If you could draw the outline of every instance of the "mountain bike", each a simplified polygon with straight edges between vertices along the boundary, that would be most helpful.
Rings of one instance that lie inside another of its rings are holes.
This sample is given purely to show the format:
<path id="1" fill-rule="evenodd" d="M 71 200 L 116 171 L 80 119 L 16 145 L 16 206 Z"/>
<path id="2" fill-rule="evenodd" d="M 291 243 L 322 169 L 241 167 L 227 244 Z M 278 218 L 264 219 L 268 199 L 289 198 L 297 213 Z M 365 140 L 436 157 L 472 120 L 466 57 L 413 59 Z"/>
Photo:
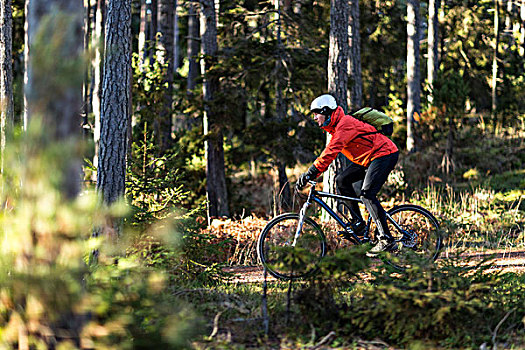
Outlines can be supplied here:
<path id="1" fill-rule="evenodd" d="M 344 208 L 352 214 L 352 208 L 346 203 L 352 200 L 362 204 L 361 198 L 349 197 L 315 190 L 315 181 L 309 181 L 310 188 L 306 200 L 299 213 L 287 213 L 280 215 L 269 221 L 259 236 L 257 244 L 257 251 L 259 259 L 270 275 L 282 280 L 297 279 L 308 277 L 317 271 L 320 262 L 327 252 L 327 240 L 322 228 L 313 218 L 307 215 L 307 210 L 315 202 L 332 217 L 344 230 L 339 232 L 355 244 L 364 244 L 372 241 L 372 232 L 376 231 L 374 222 L 369 215 L 364 229 L 359 232 L 354 232 L 352 223 L 345 214 Z M 404 270 L 419 260 L 434 261 L 438 257 L 442 243 L 442 236 L 439 229 L 439 223 L 432 213 L 420 206 L 411 204 L 403 204 L 392 208 L 386 212 L 386 216 L 390 233 L 394 239 L 387 252 L 380 254 L 381 258 L 386 260 L 390 265 L 399 270 Z M 338 201 L 337 208 L 339 215 L 330 208 L 323 198 L 331 198 Z"/>

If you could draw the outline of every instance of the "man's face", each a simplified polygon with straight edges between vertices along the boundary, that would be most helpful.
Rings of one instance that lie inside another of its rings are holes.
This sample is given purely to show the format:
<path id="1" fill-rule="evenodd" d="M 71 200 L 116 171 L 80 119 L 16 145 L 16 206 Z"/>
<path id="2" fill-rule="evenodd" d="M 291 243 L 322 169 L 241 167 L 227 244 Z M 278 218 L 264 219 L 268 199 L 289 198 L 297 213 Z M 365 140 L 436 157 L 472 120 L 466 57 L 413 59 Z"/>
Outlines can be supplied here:
<path id="1" fill-rule="evenodd" d="M 324 123 L 326 119 L 326 116 L 322 114 L 314 113 L 314 119 L 318 124 L 320 128 Z"/>

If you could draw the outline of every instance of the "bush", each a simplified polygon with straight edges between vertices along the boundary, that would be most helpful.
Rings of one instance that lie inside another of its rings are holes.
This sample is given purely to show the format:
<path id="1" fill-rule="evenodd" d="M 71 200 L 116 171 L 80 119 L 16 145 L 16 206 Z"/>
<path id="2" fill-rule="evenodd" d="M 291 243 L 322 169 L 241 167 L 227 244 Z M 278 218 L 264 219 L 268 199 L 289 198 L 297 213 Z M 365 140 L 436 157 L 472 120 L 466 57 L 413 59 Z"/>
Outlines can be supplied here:
<path id="1" fill-rule="evenodd" d="M 180 348 L 198 329 L 191 308 L 175 299 L 164 282 L 166 274 L 161 268 L 153 269 L 143 267 L 136 261 L 120 258 L 118 247 L 102 238 L 89 240 L 94 227 L 102 226 L 108 217 L 121 217 L 125 210 L 121 204 L 111 208 L 102 208 L 95 193 L 87 192 L 69 201 L 61 192 L 59 180 L 64 166 L 63 150 L 70 146 L 57 144 L 41 149 L 28 135 L 24 140 L 12 140 L 5 154 L 5 171 L 0 181 L 2 191 L 0 200 L 4 207 L 0 217 L 2 248 L 0 252 L 0 346 L 11 348 L 26 346 L 33 348 L 81 347 L 94 348 L 140 348 L 155 344 L 162 348 Z M 94 248 L 100 252 L 97 266 L 86 264 Z M 177 232 L 171 229 L 162 236 L 156 229 L 157 237 L 177 238 Z M 118 240 L 122 245 L 126 242 L 129 232 L 124 231 Z M 166 223 L 155 227 L 173 227 Z"/>

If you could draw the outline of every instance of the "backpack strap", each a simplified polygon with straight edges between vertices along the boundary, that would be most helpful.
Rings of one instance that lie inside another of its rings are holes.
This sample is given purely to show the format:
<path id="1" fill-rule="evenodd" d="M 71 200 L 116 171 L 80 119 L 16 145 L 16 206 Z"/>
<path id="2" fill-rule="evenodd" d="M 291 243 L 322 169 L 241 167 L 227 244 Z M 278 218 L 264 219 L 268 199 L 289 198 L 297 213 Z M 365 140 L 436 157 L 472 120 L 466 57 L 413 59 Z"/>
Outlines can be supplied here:
<path id="1" fill-rule="evenodd" d="M 361 118 L 368 113 L 374 110 L 374 108 L 370 107 L 369 106 L 369 110 L 365 112 L 364 113 L 359 115 L 359 118 Z M 356 113 L 362 109 L 364 108 L 360 108 L 360 109 L 355 110 L 350 113 L 353 117 L 355 114 Z"/>

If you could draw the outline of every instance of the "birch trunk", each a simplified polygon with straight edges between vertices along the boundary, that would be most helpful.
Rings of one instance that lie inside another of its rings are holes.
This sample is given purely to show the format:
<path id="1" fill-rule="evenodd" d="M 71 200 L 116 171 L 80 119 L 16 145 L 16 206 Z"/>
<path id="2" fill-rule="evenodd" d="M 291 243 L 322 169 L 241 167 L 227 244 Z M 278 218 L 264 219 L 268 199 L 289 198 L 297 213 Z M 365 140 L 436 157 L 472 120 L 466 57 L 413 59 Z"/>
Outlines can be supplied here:
<path id="1" fill-rule="evenodd" d="M 147 19 L 147 4 L 146 0 L 141 0 L 140 17 L 140 24 L 139 29 L 138 44 L 139 62 L 142 72 L 142 67 L 146 61 L 147 53 L 146 43 L 147 27 L 148 22 Z"/>
<path id="2" fill-rule="evenodd" d="M 95 25 L 94 32 L 92 36 L 92 46 L 94 49 L 94 55 L 92 64 L 93 68 L 93 77 L 92 108 L 95 124 L 93 136 L 94 140 L 95 152 L 93 160 L 93 165 L 97 166 L 98 165 L 101 122 L 101 108 L 102 88 L 103 66 L 105 31 L 106 7 L 105 0 L 97 0 L 95 18 Z M 96 181 L 96 174 L 95 172 L 93 180 Z"/>
<path id="3" fill-rule="evenodd" d="M 438 16 L 440 4 L 440 0 L 429 0 L 428 27 L 428 48 L 427 71 L 427 79 L 428 85 L 430 89 L 429 102 L 432 102 L 433 88 L 433 83 L 437 77 L 439 67 L 438 54 L 439 32 L 439 23 Z"/>

